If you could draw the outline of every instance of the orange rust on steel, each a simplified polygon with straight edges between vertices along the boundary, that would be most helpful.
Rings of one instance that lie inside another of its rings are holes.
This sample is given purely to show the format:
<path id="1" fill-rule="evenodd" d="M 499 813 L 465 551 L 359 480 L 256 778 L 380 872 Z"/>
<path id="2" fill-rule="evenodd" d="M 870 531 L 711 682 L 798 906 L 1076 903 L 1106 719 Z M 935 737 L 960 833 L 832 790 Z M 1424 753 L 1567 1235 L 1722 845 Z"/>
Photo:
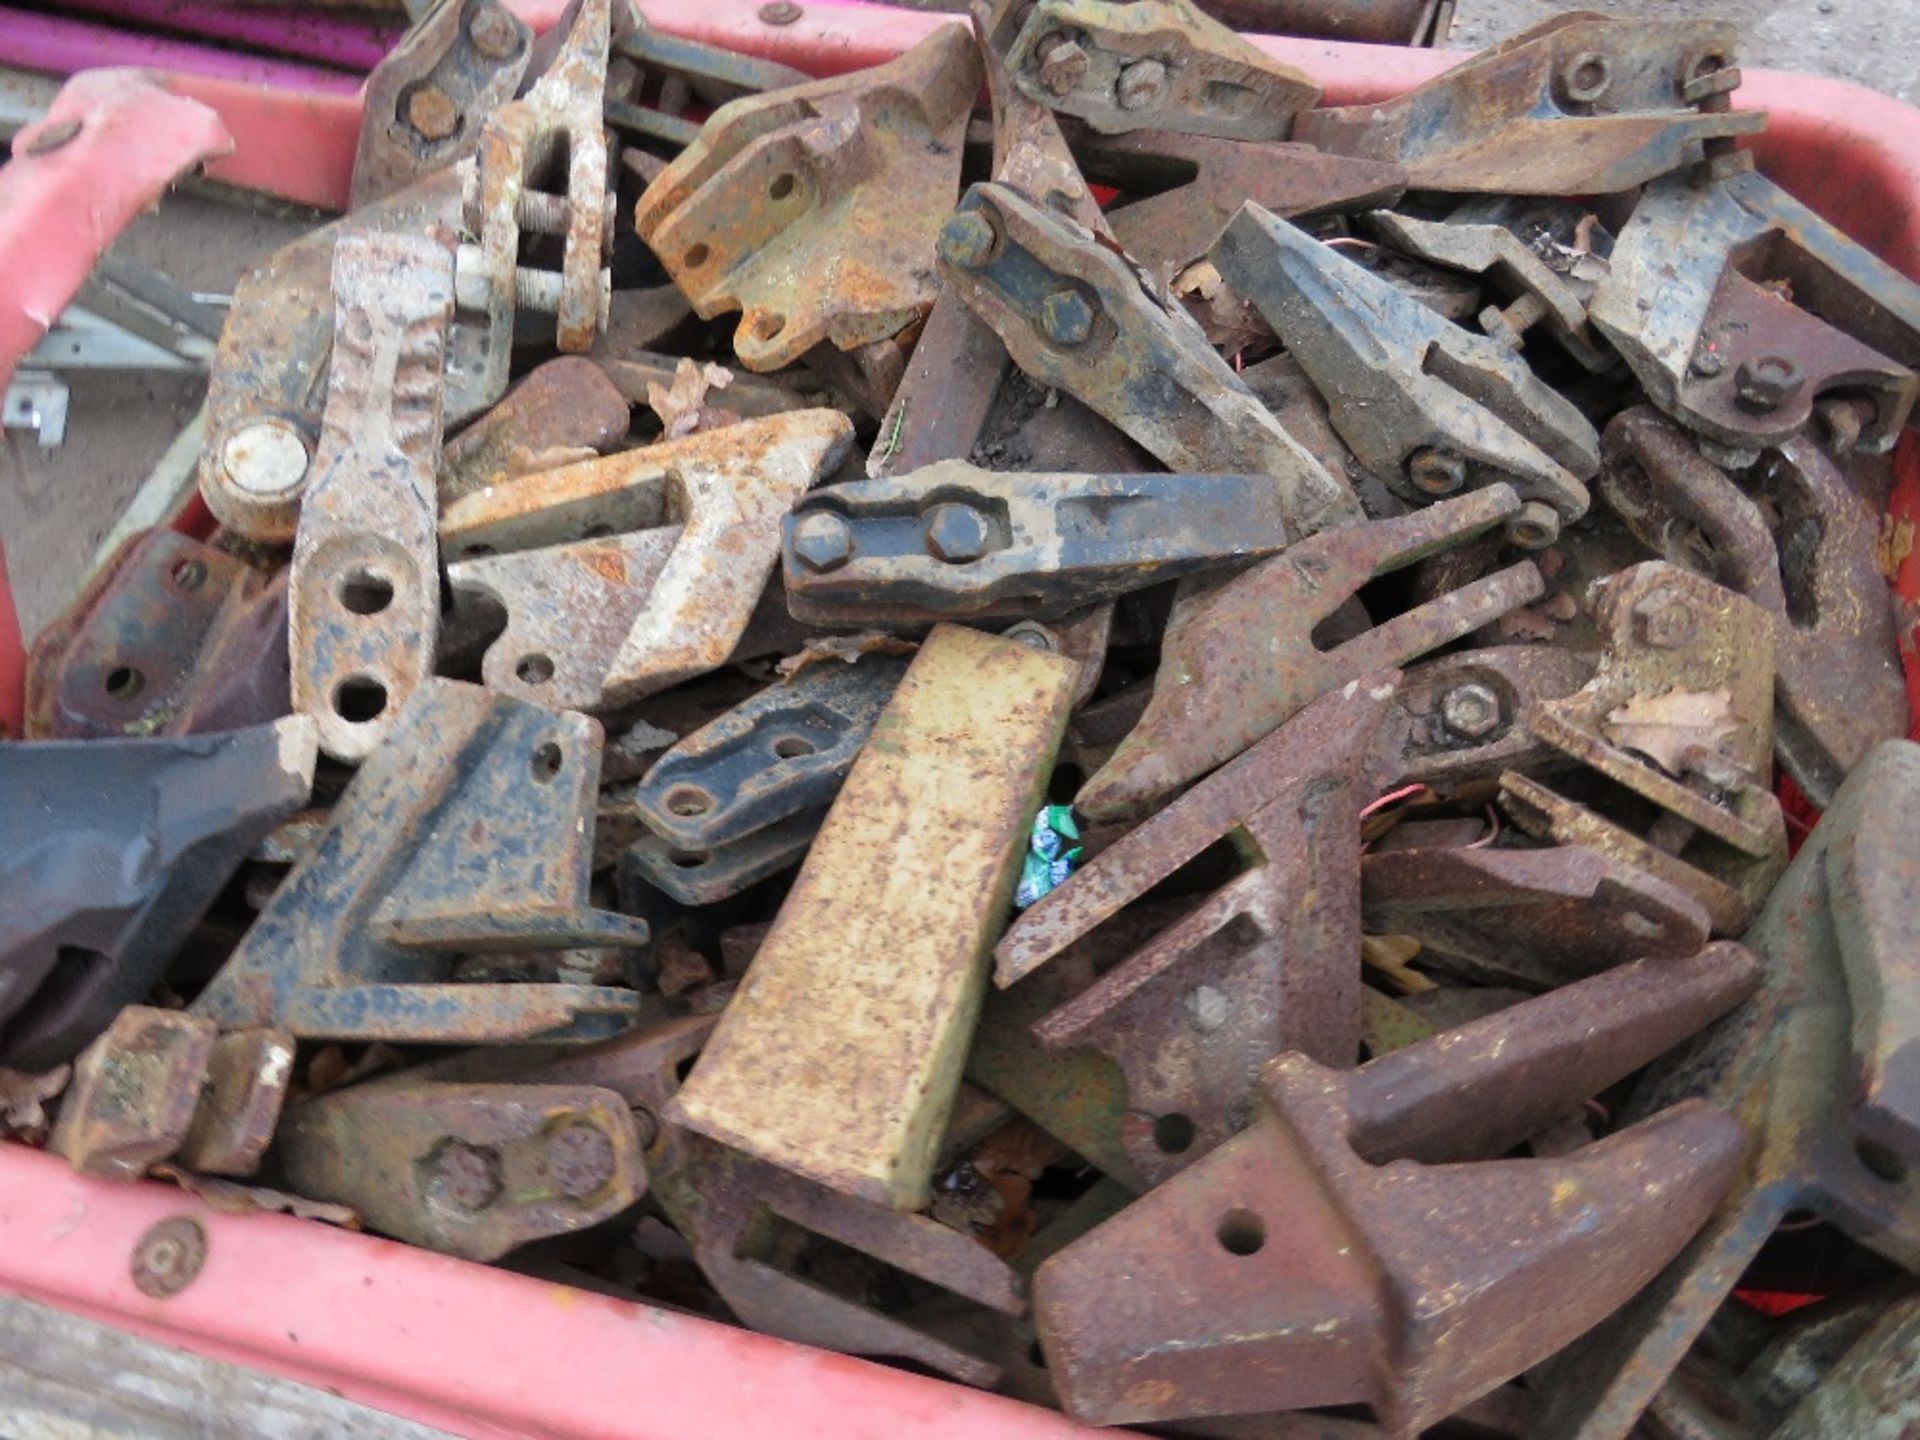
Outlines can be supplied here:
<path id="1" fill-rule="evenodd" d="M 956 625 L 940 625 L 920 648 L 841 789 L 739 992 L 672 1109 L 670 1118 L 725 1144 L 859 1198 L 902 1211 L 927 1203 L 934 1152 L 957 1086 L 986 983 L 991 939 L 1013 894 L 1033 814 L 1040 804 L 1064 726 L 1076 665 L 1062 658 Z"/>
<path id="2" fill-rule="evenodd" d="M 1374 670 L 1397 665 L 1464 635 L 1542 594 L 1543 582 L 1532 562 L 1521 562 L 1411 609 L 1327 651 L 1313 644 L 1313 630 L 1351 600 L 1367 581 L 1449 546 L 1463 543 L 1501 523 L 1520 506 L 1512 487 L 1498 483 L 1402 517 L 1324 531 L 1232 578 L 1178 599 L 1164 639 L 1153 696 L 1139 722 L 1104 766 L 1082 786 L 1075 804 L 1093 818 L 1118 818 L 1141 811 L 1249 747 L 1314 699 Z"/>
<path id="3" fill-rule="evenodd" d="M 1896 651 L 1894 611 L 1875 558 L 1880 530 L 1872 512 L 1834 464 L 1803 436 L 1764 456 L 1758 474 L 1777 510 L 1794 559 L 1788 562 L 1759 502 L 1700 452 L 1689 434 L 1648 406 L 1621 413 L 1607 428 L 1600 490 L 1642 543 L 1683 565 L 1695 557 L 1672 537 L 1691 526 L 1706 541 L 1709 577 L 1757 602 L 1773 620 L 1776 681 L 1775 747 L 1785 767 L 1817 806 L 1827 804 L 1845 776 L 1876 743 L 1906 733 L 1909 705 Z"/>
<path id="4" fill-rule="evenodd" d="M 1360 810 L 1394 774 L 1398 746 L 1382 732 L 1397 675 L 1384 671 L 1362 676 L 1351 690 L 1322 697 L 1254 748 L 1101 852 L 1024 914 L 996 947 L 996 984 L 1013 984 L 1222 838 L 1233 844 L 1245 869 L 1077 995 L 1033 1023 L 1035 1036 L 1056 1051 L 1089 1046 L 1113 1057 L 1127 1080 L 1121 1137 L 1138 1174 L 1156 1185 L 1234 1135 L 1254 1106 L 1261 1065 L 1282 1051 L 1297 1051 L 1342 1068 L 1357 1060 L 1360 1038 Z"/>
<path id="5" fill-rule="evenodd" d="M 1648 1287 L 1543 1372 L 1546 1412 L 1538 1431 L 1539 1440 L 1624 1440 L 1786 1217 L 1816 1216 L 1905 1271 L 1920 1269 L 1920 1093 L 1914 1081 L 1920 1010 L 1920 910 L 1913 901 L 1920 884 L 1920 746 L 1896 739 L 1877 747 L 1855 768 L 1744 937 L 1765 964 L 1760 991 L 1746 1007 L 1648 1075 L 1627 1101 L 1626 1118 L 1650 1112 L 1678 1095 L 1700 1095 L 1741 1115 L 1754 1134 L 1734 1189 L 1704 1234 Z"/>
<path id="6" fill-rule="evenodd" d="M 494 484 L 543 469 L 539 458 L 556 451 L 576 460 L 581 449 L 604 452 L 617 448 L 627 435 L 631 417 L 627 399 L 598 366 L 583 357 L 563 356 L 540 365 L 517 383 L 501 400 L 443 447 L 437 492 L 442 507 Z"/>
<path id="7" fill-rule="evenodd" d="M 1273 1060 L 1264 1072 L 1264 1108 L 1251 1127 L 1043 1264 L 1035 1280 L 1036 1329 L 1066 1410 L 1093 1424 L 1155 1423 L 1198 1416 L 1365 1403 L 1392 1437 L 1410 1437 L 1542 1360 L 1625 1301 L 1695 1234 L 1732 1180 L 1745 1141 L 1738 1121 L 1700 1101 L 1686 1101 L 1567 1157 L 1514 1160 L 1494 1158 L 1740 1003 L 1759 979 L 1756 962 L 1736 945 L 1717 945 L 1688 960 L 1639 962 L 1561 988 L 1344 1072 L 1292 1053 Z"/>
<path id="8" fill-rule="evenodd" d="M 1420 941 L 1423 958 L 1474 983 L 1540 989 L 1567 982 L 1635 958 L 1680 958 L 1697 952 L 1707 941 L 1710 921 L 1704 907 L 1686 892 L 1644 870 L 1579 845 L 1520 850 L 1445 846 L 1376 851 L 1363 857 L 1360 870 L 1365 919 L 1370 933 L 1405 935 Z"/>
<path id="9" fill-rule="evenodd" d="M 441 379 L 453 299 L 453 254 L 442 237 L 377 234 L 342 237 L 335 251 L 336 326 L 321 439 L 311 485 L 302 501 L 289 587 L 290 686 L 294 710 L 315 718 L 324 752 L 347 762 L 364 758 L 387 734 L 400 707 L 432 672 L 439 631 L 439 586 L 435 550 L 435 470 L 442 439 Z"/>
<path id="10" fill-rule="evenodd" d="M 633 1116 L 621 1096 L 592 1085 L 443 1083 L 407 1073 L 368 1081 L 298 1102 L 287 1111 L 274 1152 L 293 1191 L 312 1198 L 351 1206 L 371 1228 L 408 1242 L 471 1260 L 494 1260 L 529 1240 L 576 1232 L 609 1219 L 634 1204 L 646 1191 L 647 1171 Z"/>
<path id="11" fill-rule="evenodd" d="M 1620 192 L 1702 159 L 1705 146 L 1713 140 L 1755 133 L 1765 126 L 1765 113 L 1697 110 L 1679 99 L 1688 83 L 1721 93 L 1738 85 L 1733 24 L 1711 20 L 1662 22 L 1576 13 L 1555 16 L 1461 63 L 1405 94 L 1375 103 L 1309 111 L 1300 118 L 1292 138 L 1328 152 L 1403 163 L 1412 189 L 1560 196 Z"/>
<path id="12" fill-rule="evenodd" d="M 360 137 L 353 170 L 348 208 L 356 208 L 397 191 L 430 171 L 452 164 L 472 153 L 482 121 L 495 107 L 511 101 L 529 62 L 532 31 L 499 0 L 446 0 L 423 13 L 373 69 L 364 88 Z M 473 33 L 485 29 L 490 41 L 485 48 L 475 42 Z"/>
<path id="13" fill-rule="evenodd" d="M 131 1004 L 119 1011 L 105 1031 L 79 1054 L 47 1146 L 84 1174 L 131 1181 L 141 1177 L 149 1165 L 172 1155 L 189 1133 L 218 1034 L 214 1022 L 188 1014 Z"/>
<path id="14" fill-rule="evenodd" d="M 242 728 L 287 715 L 286 572 L 269 576 L 222 550 L 163 527 L 130 537 L 97 572 L 73 604 L 37 637 L 26 666 L 26 739 L 188 734 Z"/>
<path id="15" fill-rule="evenodd" d="M 193 1122 L 176 1154 L 180 1165 L 195 1172 L 228 1176 L 254 1175 L 274 1135 L 292 1079 L 296 1042 L 291 1034 L 275 1029 L 251 1028 L 219 1035 L 208 1062 L 205 1084 Z"/>
<path id="16" fill-rule="evenodd" d="M 883 65 L 846 76 L 732 101 L 714 112 L 696 139 L 648 186 L 635 211 L 635 227 L 704 319 L 737 309 L 743 313 L 733 346 L 747 369 L 776 370 L 823 340 L 847 350 L 892 336 L 924 317 L 934 298 L 933 241 L 956 193 L 966 122 L 982 78 L 972 40 L 960 26 L 941 26 L 905 55 Z"/>
<path id="17" fill-rule="evenodd" d="M 507 612 L 507 626 L 486 652 L 481 671 L 490 687 L 545 704 L 593 710 L 627 703 L 720 667 L 743 635 L 780 553 L 780 518 L 805 491 L 838 465 L 852 439 L 852 423 L 836 410 L 807 410 L 746 422 L 496 486 L 451 505 L 441 520 L 441 546 L 460 559 L 447 570 L 453 589 L 490 594 Z"/>

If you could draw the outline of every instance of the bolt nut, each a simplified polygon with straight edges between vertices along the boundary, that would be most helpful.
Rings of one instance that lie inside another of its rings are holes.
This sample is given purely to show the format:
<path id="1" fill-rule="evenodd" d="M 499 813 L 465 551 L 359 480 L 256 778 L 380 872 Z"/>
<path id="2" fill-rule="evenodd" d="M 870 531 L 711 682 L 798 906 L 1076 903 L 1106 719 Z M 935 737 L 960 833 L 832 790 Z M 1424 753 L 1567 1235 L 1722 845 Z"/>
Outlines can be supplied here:
<path id="1" fill-rule="evenodd" d="M 923 537 L 928 553 L 947 563 L 965 563 L 977 560 L 985 554 L 991 537 L 986 517 L 971 505 L 958 502 L 945 502 L 934 506 L 923 521 Z"/>
<path id="2" fill-rule="evenodd" d="M 773 2 L 761 6 L 756 13 L 761 22 L 773 26 L 783 26 L 793 24 L 801 18 L 804 12 L 802 6 L 792 0 L 773 0 Z"/>
<path id="3" fill-rule="evenodd" d="M 1131 111 L 1151 108 L 1161 103 L 1167 92 L 1167 70 L 1162 62 L 1152 59 L 1143 59 L 1126 66 L 1121 72 L 1116 82 L 1116 99 L 1120 108 Z"/>
<path id="4" fill-rule="evenodd" d="M 413 131 L 426 141 L 436 143 L 450 139 L 460 128 L 460 114 L 451 97 L 437 85 L 427 84 L 412 91 L 405 103 L 406 121 Z"/>
<path id="5" fill-rule="evenodd" d="M 252 498 L 264 500 L 286 499 L 298 491 L 307 478 L 311 461 L 305 440 L 299 431 L 285 421 L 269 419 L 243 425 L 228 436 L 220 450 L 222 472 L 234 488 Z"/>
<path id="6" fill-rule="evenodd" d="M 1771 413 L 1791 402 L 1805 386 L 1805 375 L 1792 360 L 1780 355 L 1766 355 L 1742 362 L 1735 375 L 1736 399 L 1741 409 L 1754 414 Z"/>
<path id="7" fill-rule="evenodd" d="M 1063 32 L 1056 31 L 1041 39 L 1034 51 L 1039 61 L 1037 73 L 1041 83 L 1052 95 L 1063 96 L 1070 94 L 1084 82 L 1091 65 L 1090 57 L 1079 44 Z"/>
<path id="8" fill-rule="evenodd" d="M 1507 538 L 1512 544 L 1527 550 L 1541 550 L 1553 544 L 1561 535 L 1562 517 L 1551 505 L 1537 500 L 1527 502 L 1506 521 L 1505 531 Z"/>
<path id="9" fill-rule="evenodd" d="M 1635 626 L 1642 641 L 1652 647 L 1667 650 L 1678 649 L 1691 641 L 1697 632 L 1697 620 L 1690 605 L 1669 590 L 1662 589 L 1654 591 L 1637 602 L 1632 611 Z"/>
<path id="10" fill-rule="evenodd" d="M 1440 709 L 1441 719 L 1449 733 L 1463 739 L 1476 741 L 1485 739 L 1500 729 L 1503 719 L 1503 708 L 1497 694 L 1488 686 L 1478 683 L 1467 683 L 1452 687 L 1444 694 Z"/>
<path id="11" fill-rule="evenodd" d="M 1463 488 L 1467 475 L 1465 460 L 1456 455 L 1433 447 L 1425 447 L 1414 452 L 1407 461 L 1407 474 L 1412 485 L 1423 494 L 1436 497 L 1451 495 Z"/>
<path id="12" fill-rule="evenodd" d="M 549 1172 L 562 1193 L 572 1200 L 582 1200 L 604 1187 L 613 1177 L 616 1167 L 616 1157 L 611 1139 L 597 1126 L 581 1121 L 572 1121 L 561 1126 L 549 1135 L 547 1157 Z"/>
<path id="13" fill-rule="evenodd" d="M 1002 638 L 1022 645 L 1031 650 L 1046 653 L 1060 653 L 1060 642 L 1053 632 L 1045 626 L 1033 621 L 1024 621 L 1010 627 L 1002 633 Z"/>
<path id="14" fill-rule="evenodd" d="M 486 4 L 477 9 L 469 21 L 467 31 L 469 41 L 486 57 L 498 60 L 505 59 L 514 54 L 521 44 L 520 31 L 514 17 L 498 4 Z"/>
<path id="15" fill-rule="evenodd" d="M 479 1212 L 492 1205 L 504 1188 L 500 1158 L 497 1152 L 490 1147 L 472 1145 L 456 1138 L 448 1138 L 430 1155 L 427 1165 L 427 1188 L 429 1195 L 465 1212 Z"/>
<path id="16" fill-rule="evenodd" d="M 1717 377 L 1724 371 L 1726 362 L 1723 354 L 1713 344 L 1704 342 L 1691 359 L 1689 368 L 1695 376 L 1708 379 Z"/>
<path id="17" fill-rule="evenodd" d="M 1040 313 L 1041 329 L 1048 339 L 1061 346 L 1075 346 L 1085 342 L 1091 335 L 1094 317 L 1093 309 L 1086 297 L 1077 290 L 1066 289 L 1053 292 L 1042 301 Z"/>
<path id="18" fill-rule="evenodd" d="M 997 238 L 991 222 L 977 210 L 964 210 L 951 215 L 942 227 L 938 242 L 938 251 L 941 258 L 958 268 L 972 269 L 984 265 L 992 254 Z"/>
<path id="19" fill-rule="evenodd" d="M 816 510 L 797 517 L 792 530 L 791 551 L 798 564 L 811 572 L 822 573 L 837 569 L 851 560 L 854 548 L 852 530 L 843 517 L 828 511 Z"/>

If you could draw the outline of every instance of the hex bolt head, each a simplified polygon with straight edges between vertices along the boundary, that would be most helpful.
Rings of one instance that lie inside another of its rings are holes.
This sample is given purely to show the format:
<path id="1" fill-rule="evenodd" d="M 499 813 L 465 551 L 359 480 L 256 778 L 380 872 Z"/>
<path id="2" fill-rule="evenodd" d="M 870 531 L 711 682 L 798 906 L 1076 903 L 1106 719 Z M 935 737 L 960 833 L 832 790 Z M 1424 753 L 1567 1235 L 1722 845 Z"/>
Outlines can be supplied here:
<path id="1" fill-rule="evenodd" d="M 1064 32 L 1057 31 L 1041 39 L 1034 50 L 1039 62 L 1037 73 L 1041 83 L 1052 95 L 1067 96 L 1083 83 L 1090 69 L 1091 61 L 1085 50 Z"/>
<path id="2" fill-rule="evenodd" d="M 1077 290 L 1063 289 L 1050 294 L 1042 301 L 1040 313 L 1041 329 L 1048 339 L 1061 346 L 1076 346 L 1086 341 L 1091 335 L 1094 317 L 1093 309 L 1086 297 Z"/>
<path id="3" fill-rule="evenodd" d="M 582 1200 L 605 1186 L 615 1172 L 615 1155 L 611 1139 L 598 1127 L 580 1120 L 562 1125 L 551 1133 L 548 1142 L 548 1169 L 558 1187 L 569 1199 Z"/>
<path id="4" fill-rule="evenodd" d="M 1467 474 L 1465 461 L 1461 457 L 1434 447 L 1425 447 L 1414 452 L 1407 460 L 1407 474 L 1412 485 L 1423 494 L 1436 497 L 1451 495 L 1464 487 Z"/>
<path id="5" fill-rule="evenodd" d="M 991 222 L 976 210 L 964 210 L 952 214 L 943 225 L 938 241 L 938 253 L 942 259 L 959 268 L 974 269 L 986 263 L 995 245 L 996 235 Z"/>
<path id="6" fill-rule="evenodd" d="M 1031 650 L 1047 653 L 1060 653 L 1061 647 L 1058 638 L 1045 626 L 1033 621 L 1024 621 L 1010 627 L 1002 633 L 1002 638 L 1022 645 Z"/>
<path id="7" fill-rule="evenodd" d="M 793 529 L 791 547 L 795 560 L 806 569 L 818 573 L 829 572 L 847 563 L 852 557 L 854 546 L 851 528 L 840 515 L 817 510 L 798 516 Z"/>
<path id="8" fill-rule="evenodd" d="M 1709 379 L 1719 376 L 1725 369 L 1725 356 L 1714 346 L 1704 342 L 1691 359 L 1689 367 L 1692 373 L 1697 377 Z"/>
<path id="9" fill-rule="evenodd" d="M 966 563 L 979 559 L 987 552 L 990 534 L 986 517 L 971 505 L 959 502 L 946 502 L 935 505 L 923 519 L 923 539 L 929 554 L 947 563 Z"/>
<path id="10" fill-rule="evenodd" d="M 468 38 L 483 56 L 493 59 L 504 59 L 513 54 L 521 41 L 512 16 L 499 4 L 486 4 L 479 8 L 471 18 L 467 28 Z"/>
<path id="11" fill-rule="evenodd" d="M 1667 650 L 1678 649 L 1692 640 L 1697 630 L 1697 621 L 1691 607 L 1672 591 L 1661 589 L 1652 592 L 1637 602 L 1632 612 L 1635 625 L 1642 641 L 1653 648 Z"/>
<path id="12" fill-rule="evenodd" d="M 1595 102 L 1602 98 L 1611 87 L 1612 69 L 1610 60 L 1603 53 L 1590 51 L 1577 53 L 1568 60 L 1561 73 L 1562 93 L 1569 102 L 1584 104 Z"/>
<path id="13" fill-rule="evenodd" d="M 1479 683 L 1466 683 L 1450 688 L 1443 697 L 1440 708 L 1441 720 L 1450 734 L 1466 740 L 1482 740 L 1493 734 L 1502 724 L 1503 710 L 1499 696 L 1489 687 Z"/>
<path id="14" fill-rule="evenodd" d="M 1143 59 L 1126 66 L 1121 72 L 1116 82 L 1116 99 L 1120 108 L 1131 111 L 1151 108 L 1158 105 L 1165 97 L 1168 87 L 1166 66 L 1161 62 L 1153 59 Z"/>
<path id="15" fill-rule="evenodd" d="M 762 23 L 772 26 L 783 26 L 793 24 L 801 18 L 804 12 L 802 6 L 792 0 L 772 0 L 772 2 L 761 6 L 756 13 Z"/>
<path id="16" fill-rule="evenodd" d="M 457 1209 L 471 1213 L 487 1209 L 498 1198 L 504 1186 L 499 1155 L 492 1147 L 473 1145 L 456 1138 L 448 1138 L 428 1157 L 428 1189 Z"/>
<path id="17" fill-rule="evenodd" d="M 228 435 L 220 451 L 222 470 L 233 487 L 255 499 L 273 500 L 286 498 L 296 493 L 307 478 L 311 459 L 303 436 L 291 425 L 276 418 L 245 424 Z"/>
<path id="18" fill-rule="evenodd" d="M 1508 540 L 1518 547 L 1529 550 L 1540 550 L 1552 545 L 1560 536 L 1562 525 L 1561 515 L 1550 505 L 1538 500 L 1527 502 L 1506 521 L 1505 532 Z"/>
<path id="19" fill-rule="evenodd" d="M 1736 371 L 1735 382 L 1737 403 L 1741 409 L 1756 414 L 1770 413 L 1791 402 L 1805 386 L 1805 376 L 1797 364 L 1785 356 L 1766 355 L 1742 362 Z"/>
<path id="20" fill-rule="evenodd" d="M 408 97 L 406 103 L 406 120 L 411 129 L 426 141 L 436 143 L 451 138 L 459 128 L 460 118 L 458 110 L 451 97 L 437 85 L 428 84 L 415 89 Z"/>

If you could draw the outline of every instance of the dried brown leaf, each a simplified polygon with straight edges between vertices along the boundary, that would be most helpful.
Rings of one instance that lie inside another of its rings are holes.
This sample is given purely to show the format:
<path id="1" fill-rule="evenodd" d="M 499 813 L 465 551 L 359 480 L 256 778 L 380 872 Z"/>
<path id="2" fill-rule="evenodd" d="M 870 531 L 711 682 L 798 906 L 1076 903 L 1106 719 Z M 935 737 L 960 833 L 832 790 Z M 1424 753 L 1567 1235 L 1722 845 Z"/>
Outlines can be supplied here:
<path id="1" fill-rule="evenodd" d="M 50 1125 L 45 1105 L 63 1091 L 71 1078 L 71 1066 L 62 1064 L 42 1073 L 30 1073 L 0 1067 L 0 1135 L 35 1145 L 43 1143 Z"/>
<path id="2" fill-rule="evenodd" d="M 167 1163 L 152 1166 L 149 1175 L 172 1183 L 201 1199 L 215 1211 L 226 1214 L 287 1213 L 300 1218 L 320 1221 L 356 1231 L 361 1229 L 360 1216 L 349 1206 L 313 1200 L 266 1187 L 196 1174 Z"/>
<path id="3" fill-rule="evenodd" d="M 776 668 L 782 678 L 790 678 L 812 664 L 830 660 L 854 663 L 863 655 L 871 653 L 910 655 L 918 648 L 915 644 L 894 635 L 876 631 L 866 631 L 850 636 L 830 636 L 809 642 L 803 649 L 781 660 Z"/>
<path id="4" fill-rule="evenodd" d="M 1541 612 L 1534 607 L 1524 607 L 1506 613 L 1495 622 L 1496 633 L 1504 640 L 1535 641 L 1551 641 L 1556 638 L 1558 627 L 1550 615 Z"/>
<path id="5" fill-rule="evenodd" d="M 308 1065 L 305 1093 L 317 1094 L 340 1088 L 384 1070 L 394 1068 L 405 1061 L 403 1052 L 382 1042 L 372 1042 L 356 1061 L 349 1063 L 340 1045 L 329 1044 L 316 1051 Z"/>
<path id="6" fill-rule="evenodd" d="M 1607 738 L 1616 745 L 1640 753 L 1677 778 L 1704 756 L 1721 752 L 1724 741 L 1738 730 L 1739 723 L 1731 708 L 1731 690 L 1689 691 L 1676 689 L 1659 696 L 1636 696 L 1608 714 L 1602 728 Z"/>
<path id="7" fill-rule="evenodd" d="M 728 368 L 709 362 L 704 364 L 685 357 L 679 359 L 671 385 L 664 387 L 650 381 L 647 386 L 647 403 L 662 421 L 664 439 L 678 438 L 726 423 L 725 412 L 707 409 L 705 402 L 709 391 L 721 389 L 732 382 L 733 374 Z"/>

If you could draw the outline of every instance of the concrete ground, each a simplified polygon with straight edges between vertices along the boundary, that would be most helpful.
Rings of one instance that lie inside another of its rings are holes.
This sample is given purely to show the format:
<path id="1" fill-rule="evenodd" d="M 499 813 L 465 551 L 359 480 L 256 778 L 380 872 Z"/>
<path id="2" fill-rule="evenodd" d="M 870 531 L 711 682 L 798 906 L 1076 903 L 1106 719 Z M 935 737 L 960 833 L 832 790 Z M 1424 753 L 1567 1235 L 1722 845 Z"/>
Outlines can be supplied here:
<path id="1" fill-rule="evenodd" d="M 0 442 L 0 525 L 23 624 L 29 637 L 58 614 L 85 580 L 94 551 L 136 488 L 194 412 L 204 388 L 202 381 L 135 375 L 76 377 L 65 448 L 42 452 L 31 436 L 8 430 Z M 1486 46 L 1553 14 L 1575 8 L 1628 17 L 1720 16 L 1741 25 L 1743 63 L 1841 77 L 1920 104 L 1920 0 L 1581 0 L 1577 5 L 1541 0 L 1459 0 L 1452 45 L 1465 50 Z M 121 243 L 126 252 L 197 290 L 224 292 L 243 268 L 300 230 L 304 219 L 262 212 L 196 193 L 170 197 L 155 214 L 141 217 Z M 939 8 L 960 8 L 959 0 L 906 0 Z"/>

